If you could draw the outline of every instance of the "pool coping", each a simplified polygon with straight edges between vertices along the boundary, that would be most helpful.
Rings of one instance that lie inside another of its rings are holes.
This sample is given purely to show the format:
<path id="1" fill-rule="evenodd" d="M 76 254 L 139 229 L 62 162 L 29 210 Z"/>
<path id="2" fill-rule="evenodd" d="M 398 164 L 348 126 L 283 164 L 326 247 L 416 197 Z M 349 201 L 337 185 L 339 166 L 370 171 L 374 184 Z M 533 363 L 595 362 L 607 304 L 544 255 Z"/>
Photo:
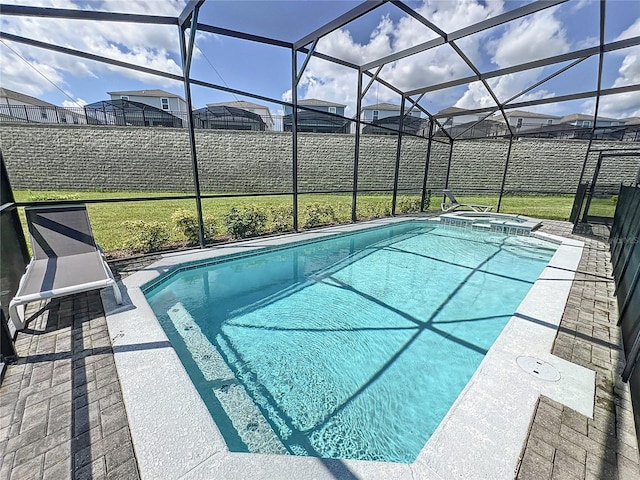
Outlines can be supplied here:
<path id="1" fill-rule="evenodd" d="M 120 282 L 125 305 L 116 305 L 111 292 L 104 290 L 102 296 L 136 456 L 142 478 L 191 479 L 279 479 L 302 478 L 330 479 L 343 478 L 394 479 L 513 478 L 538 397 L 542 394 L 591 417 L 595 390 L 595 372 L 555 357 L 550 353 L 582 252 L 583 242 L 542 233 L 531 234 L 557 244 L 557 251 L 485 357 L 469 382 L 412 464 L 230 452 L 209 412 L 148 304 L 141 288 L 176 265 L 304 241 L 410 220 L 427 220 L 421 217 L 396 217 L 223 245 L 208 249 L 166 254 L 161 259 Z M 516 363 L 517 357 L 535 357 L 554 366 L 562 377 L 557 381 L 546 381 L 526 373 Z"/>

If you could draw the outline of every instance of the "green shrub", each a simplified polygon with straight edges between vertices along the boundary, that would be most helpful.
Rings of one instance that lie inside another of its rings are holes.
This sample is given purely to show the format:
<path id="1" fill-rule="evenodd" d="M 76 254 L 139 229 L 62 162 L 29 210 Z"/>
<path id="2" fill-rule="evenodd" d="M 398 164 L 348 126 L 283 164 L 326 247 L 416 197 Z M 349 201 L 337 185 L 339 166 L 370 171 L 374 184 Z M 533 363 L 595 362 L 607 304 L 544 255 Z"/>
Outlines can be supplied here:
<path id="1" fill-rule="evenodd" d="M 304 218 L 303 227 L 308 228 L 335 223 L 337 222 L 337 217 L 334 209 L 330 204 L 312 203 L 305 206 L 302 213 Z"/>
<path id="2" fill-rule="evenodd" d="M 424 208 L 425 211 L 429 209 L 431 204 L 432 191 L 431 189 L 427 189 L 425 197 Z"/>
<path id="3" fill-rule="evenodd" d="M 266 212 L 263 208 L 255 207 L 248 207 L 242 208 L 232 207 L 224 217 L 224 222 L 230 235 L 236 239 L 259 235 L 265 231 L 267 216 Z"/>
<path id="4" fill-rule="evenodd" d="M 291 206 L 279 205 L 281 206 L 275 206 L 270 209 L 272 220 L 272 225 L 273 231 L 278 232 L 284 232 L 289 231 L 293 229 L 293 207 Z"/>
<path id="5" fill-rule="evenodd" d="M 195 213 L 185 209 L 181 209 L 173 213 L 171 218 L 176 231 L 185 236 L 190 244 L 194 245 L 199 243 L 199 230 L 197 217 Z M 205 242 L 213 239 L 217 232 L 215 217 L 208 215 L 203 216 L 203 222 Z"/>
<path id="6" fill-rule="evenodd" d="M 404 213 L 419 212 L 421 207 L 421 197 L 407 196 L 402 196 L 398 198 L 396 205 L 396 211 L 399 213 Z"/>
<path id="7" fill-rule="evenodd" d="M 141 220 L 135 221 L 126 221 L 122 223 L 129 233 L 129 237 L 127 241 L 127 247 L 135 252 L 147 253 L 159 250 L 164 244 L 168 242 L 170 235 L 166 224 L 159 222 L 149 222 Z"/>
<path id="8" fill-rule="evenodd" d="M 31 193 L 28 198 L 28 201 L 34 202 L 39 201 L 58 201 L 79 200 L 79 194 L 65 194 L 52 191 L 53 192 L 42 192 L 35 194 Z"/>
<path id="9" fill-rule="evenodd" d="M 364 203 L 362 202 L 358 204 L 358 218 L 381 218 L 386 217 L 391 215 L 391 209 L 389 204 L 371 203 Z"/>

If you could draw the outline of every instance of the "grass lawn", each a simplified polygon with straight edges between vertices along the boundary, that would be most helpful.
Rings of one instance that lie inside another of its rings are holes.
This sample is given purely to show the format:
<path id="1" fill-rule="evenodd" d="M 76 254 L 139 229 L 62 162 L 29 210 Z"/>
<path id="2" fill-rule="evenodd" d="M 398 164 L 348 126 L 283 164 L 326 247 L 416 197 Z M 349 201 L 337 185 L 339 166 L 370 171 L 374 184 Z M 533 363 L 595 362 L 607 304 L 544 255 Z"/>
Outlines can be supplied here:
<path id="1" fill-rule="evenodd" d="M 107 251 L 125 249 L 129 233 L 123 223 L 128 220 L 140 220 L 166 223 L 171 230 L 171 241 L 185 240 L 182 235 L 171 228 L 171 215 L 177 210 L 184 209 L 195 212 L 195 200 L 174 200 L 126 202 L 122 203 L 91 204 L 87 205 L 94 233 L 98 242 Z M 502 202 L 500 212 L 519 214 L 540 218 L 565 220 L 569 218 L 574 196 L 504 196 Z M 202 199 L 204 215 L 211 215 L 215 217 L 220 235 L 226 233 L 223 220 L 224 215 L 233 207 L 258 206 L 268 209 L 279 206 L 291 206 L 291 195 L 277 196 Z M 145 197 L 173 194 L 156 192 L 95 192 L 61 191 L 51 192 L 29 191 L 15 191 L 14 195 L 17 201 L 24 202 L 47 198 L 54 199 L 75 199 L 82 200 L 100 198 Z M 328 204 L 332 206 L 339 222 L 348 222 L 351 218 L 351 194 L 316 195 L 299 195 L 300 224 L 304 224 L 304 210 L 307 205 L 314 203 Z M 370 217 L 375 213 L 380 215 L 391 207 L 391 195 L 383 195 L 359 194 L 358 199 L 358 216 L 364 218 Z M 594 199 L 590 213 L 594 215 L 613 216 L 615 206 L 611 198 Z M 458 197 L 463 202 L 490 205 L 497 207 L 498 195 Z M 431 210 L 438 210 L 441 200 L 440 196 L 434 196 L 431 202 Z M 21 215 L 24 225 L 24 218 L 22 210 Z M 420 198 L 414 194 L 413 199 Z"/>

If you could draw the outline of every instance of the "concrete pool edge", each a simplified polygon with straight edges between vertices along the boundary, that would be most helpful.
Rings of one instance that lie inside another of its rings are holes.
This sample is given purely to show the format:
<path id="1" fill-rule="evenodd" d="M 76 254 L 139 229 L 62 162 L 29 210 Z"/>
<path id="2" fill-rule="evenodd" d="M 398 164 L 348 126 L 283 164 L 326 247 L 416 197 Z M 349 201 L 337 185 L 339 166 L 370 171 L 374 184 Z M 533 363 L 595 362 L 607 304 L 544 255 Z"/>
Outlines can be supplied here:
<path id="1" fill-rule="evenodd" d="M 252 240 L 211 249 L 163 255 L 162 259 L 122 281 L 126 305 L 118 307 L 108 292 L 103 292 L 103 300 L 138 464 L 142 478 L 211 478 L 214 471 L 222 478 L 319 478 L 352 478 L 355 474 L 368 478 L 401 479 L 408 478 L 435 479 L 452 478 L 467 471 L 469 459 L 474 472 L 482 460 L 476 444 L 466 448 L 467 456 L 452 453 L 468 444 L 469 429 L 464 433 L 465 443 L 445 431 L 445 424 L 451 432 L 459 425 L 473 425 L 468 416 L 478 402 L 474 396 L 478 393 L 496 391 L 490 372 L 503 370 L 514 376 L 512 357 L 520 342 L 521 327 L 528 331 L 535 327 L 553 331 L 550 344 L 544 331 L 540 332 L 545 340 L 528 354 L 548 355 L 566 302 L 566 296 L 556 320 L 535 312 L 536 299 L 527 296 L 518 310 L 487 355 L 465 389 L 413 464 L 401 464 L 229 452 L 219 431 L 145 299 L 141 287 L 175 265 L 258 248 L 316 238 L 414 219 L 425 220 L 419 217 L 401 217 L 340 226 L 296 234 Z M 516 376 L 514 393 L 524 398 L 527 403 L 518 406 L 525 411 L 527 429 L 514 429 L 520 435 L 514 460 L 504 461 L 500 472 L 506 472 L 518 459 L 535 403 L 528 404 L 533 391 L 553 397 L 554 392 L 543 386 L 526 387 L 531 381 L 528 374 L 520 370 L 521 376 Z M 555 268 L 543 282 L 564 282 L 568 294 L 571 285 L 565 269 L 575 270 L 582 251 L 581 243 L 544 234 L 536 234 L 574 252 L 577 259 L 558 257 L 556 266 L 551 263 L 546 269 Z M 484 463 L 493 464 L 509 452 L 504 445 L 498 445 L 500 457 L 483 453 Z M 488 421 L 475 415 L 476 423 L 472 429 L 480 433 Z M 532 315 L 539 315 L 544 325 L 524 318 Z M 498 437 L 511 441 L 512 437 L 500 431 Z M 483 478 L 513 478 L 512 468 L 509 476 L 492 476 Z M 486 405 L 495 405 L 496 399 L 489 398 Z M 451 459 L 435 461 L 434 455 Z M 562 271 L 563 280 L 552 278 Z M 488 382 L 491 388 L 477 389 Z M 542 296 L 542 305 L 549 302 Z M 540 293 L 546 295 L 544 287 Z"/>
<path id="2" fill-rule="evenodd" d="M 558 244 L 558 249 L 481 363 L 474 375 L 422 450 L 416 461 L 448 478 L 481 479 L 510 479 L 514 477 L 535 406 L 541 393 L 587 416 L 592 417 L 595 391 L 595 372 L 552 355 L 551 351 L 583 250 L 584 243 L 544 233 L 533 233 L 538 237 Z M 534 377 L 520 368 L 517 363 L 518 357 L 533 357 L 551 365 L 560 373 L 560 381 L 549 381 Z"/>

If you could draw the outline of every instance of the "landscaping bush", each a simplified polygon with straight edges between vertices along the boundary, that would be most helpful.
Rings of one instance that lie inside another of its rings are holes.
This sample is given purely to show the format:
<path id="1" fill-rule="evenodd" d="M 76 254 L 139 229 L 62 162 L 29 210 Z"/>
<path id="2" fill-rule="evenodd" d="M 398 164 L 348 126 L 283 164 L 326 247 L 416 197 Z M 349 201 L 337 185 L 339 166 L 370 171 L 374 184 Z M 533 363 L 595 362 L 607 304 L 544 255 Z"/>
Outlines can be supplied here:
<path id="1" fill-rule="evenodd" d="M 275 206 L 270 209 L 272 220 L 272 225 L 273 231 L 278 232 L 284 232 L 289 231 L 293 229 L 293 206 L 280 205 L 282 206 Z"/>
<path id="2" fill-rule="evenodd" d="M 409 213 L 420 212 L 421 206 L 421 196 L 401 196 L 397 198 L 396 209 L 396 213 Z M 426 191 L 424 207 L 425 211 L 429 209 L 431 201 L 431 191 L 430 189 Z"/>
<path id="3" fill-rule="evenodd" d="M 369 203 L 365 202 L 360 202 L 358 205 L 358 218 L 381 218 L 386 217 L 391 215 L 391 211 L 390 204 Z"/>
<path id="4" fill-rule="evenodd" d="M 69 193 L 60 193 L 52 191 L 53 192 L 42 192 L 35 194 L 30 194 L 27 200 L 33 202 L 40 201 L 59 201 L 78 200 L 80 195 Z"/>
<path id="5" fill-rule="evenodd" d="M 181 209 L 173 213 L 171 218 L 174 225 L 174 229 L 186 237 L 190 245 L 194 245 L 199 243 L 199 230 L 197 217 L 195 213 L 185 209 Z M 215 217 L 208 215 L 203 216 L 203 222 L 205 242 L 213 239 L 217 232 Z"/>
<path id="6" fill-rule="evenodd" d="M 406 196 L 402 196 L 398 198 L 396 205 L 396 211 L 399 213 L 404 213 L 419 212 L 421 207 L 421 197 Z"/>
<path id="7" fill-rule="evenodd" d="M 224 222 L 230 235 L 236 239 L 259 235 L 265 231 L 267 217 L 267 213 L 263 208 L 255 207 L 250 207 L 242 208 L 232 207 L 224 217 Z"/>
<path id="8" fill-rule="evenodd" d="M 337 217 L 334 209 L 330 204 L 316 203 L 312 203 L 305 206 L 302 213 L 304 218 L 303 227 L 308 228 L 335 223 L 337 222 Z"/>
<path id="9" fill-rule="evenodd" d="M 425 211 L 429 209 L 431 204 L 432 191 L 431 189 L 427 189 L 426 192 L 424 205 L 424 209 Z"/>
<path id="10" fill-rule="evenodd" d="M 166 224 L 159 222 L 150 222 L 139 220 L 135 221 L 126 221 L 122 223 L 128 232 L 127 248 L 135 252 L 147 253 L 159 250 L 162 246 L 168 242 L 170 235 Z"/>

